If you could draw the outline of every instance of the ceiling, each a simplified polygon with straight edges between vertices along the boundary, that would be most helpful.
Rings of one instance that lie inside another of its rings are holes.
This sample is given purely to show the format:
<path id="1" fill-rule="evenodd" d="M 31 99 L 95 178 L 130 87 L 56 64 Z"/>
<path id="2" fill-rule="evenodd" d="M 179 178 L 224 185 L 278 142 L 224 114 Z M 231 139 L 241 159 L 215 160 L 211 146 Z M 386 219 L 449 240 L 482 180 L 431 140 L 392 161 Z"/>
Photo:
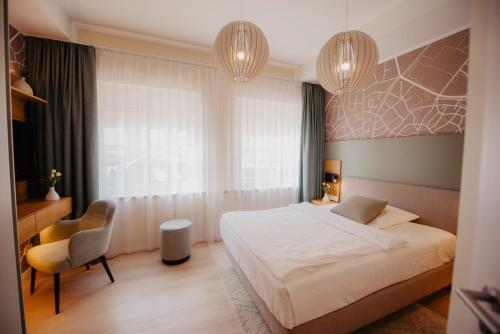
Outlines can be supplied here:
<path id="1" fill-rule="evenodd" d="M 71 40 L 73 22 L 109 28 L 206 47 L 211 47 L 219 30 L 227 23 L 240 17 L 240 1 L 236 0 L 84 0 L 9 0 L 11 22 L 24 33 Z M 467 26 L 469 21 L 469 0 L 349 0 L 349 28 L 362 30 L 373 36 L 379 47 L 382 60 L 404 52 Z M 322 45 L 334 34 L 345 28 L 345 0 L 245 0 L 243 4 L 243 18 L 255 23 L 264 31 L 270 46 L 270 58 L 275 61 L 307 68 L 312 65 Z"/>
<path id="2" fill-rule="evenodd" d="M 240 18 L 240 0 L 141 0 L 113 0 L 99 1 L 77 0 L 53 0 L 59 3 L 74 21 L 113 28 L 208 47 L 212 46 L 219 30 L 226 24 Z M 313 57 L 332 32 L 342 30 L 345 26 L 345 0 L 243 0 L 243 18 L 257 24 L 264 32 L 269 43 L 271 59 L 291 64 L 300 65 Z M 366 23 L 399 1 L 397 0 L 351 0 L 352 24 L 356 26 Z M 361 16 L 353 14 L 364 6 Z"/>

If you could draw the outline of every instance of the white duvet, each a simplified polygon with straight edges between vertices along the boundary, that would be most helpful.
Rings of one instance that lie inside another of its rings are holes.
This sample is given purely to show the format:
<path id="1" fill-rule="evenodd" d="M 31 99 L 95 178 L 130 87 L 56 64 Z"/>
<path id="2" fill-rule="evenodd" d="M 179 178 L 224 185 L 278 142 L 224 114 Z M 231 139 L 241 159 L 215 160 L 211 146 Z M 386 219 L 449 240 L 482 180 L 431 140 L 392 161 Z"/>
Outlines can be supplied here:
<path id="1" fill-rule="evenodd" d="M 403 246 L 406 242 L 397 238 L 390 234 L 376 228 L 360 224 L 325 210 L 319 210 L 317 206 L 309 203 L 300 203 L 277 209 L 261 211 L 230 212 L 224 215 L 223 221 L 231 220 L 231 228 L 234 233 L 238 234 L 248 247 L 274 275 L 281 282 L 292 278 L 304 271 L 312 270 L 317 266 L 348 260 L 359 256 Z"/>
<path id="2" fill-rule="evenodd" d="M 283 326 L 290 329 L 303 323 L 346 306 L 378 290 L 440 266 L 453 260 L 455 247 L 455 235 L 432 227 L 411 223 L 404 223 L 382 230 L 352 222 L 330 212 L 327 207 L 302 203 L 287 207 L 261 211 L 230 212 L 221 217 L 221 235 L 229 251 L 269 309 Z"/>

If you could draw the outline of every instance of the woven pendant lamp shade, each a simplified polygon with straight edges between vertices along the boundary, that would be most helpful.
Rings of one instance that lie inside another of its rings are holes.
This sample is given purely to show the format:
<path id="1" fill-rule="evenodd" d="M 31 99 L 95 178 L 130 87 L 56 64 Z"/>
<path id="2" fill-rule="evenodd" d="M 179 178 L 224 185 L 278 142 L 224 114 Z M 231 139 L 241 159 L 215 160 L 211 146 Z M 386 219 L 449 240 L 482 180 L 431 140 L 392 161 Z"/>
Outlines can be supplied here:
<path id="1" fill-rule="evenodd" d="M 235 81 L 247 81 L 251 80 L 261 73 L 267 63 L 269 54 L 269 49 L 267 40 L 260 28 L 251 22 L 245 21 L 233 21 L 222 28 L 215 41 L 214 48 L 216 57 L 221 68 Z"/>
<path id="2" fill-rule="evenodd" d="M 373 74 L 378 63 L 378 49 L 374 40 L 368 34 L 358 31 L 349 31 L 339 33 L 333 36 L 322 48 L 317 59 L 316 68 L 318 79 L 322 87 L 333 94 L 342 94 L 351 92 L 362 85 L 364 81 Z"/>

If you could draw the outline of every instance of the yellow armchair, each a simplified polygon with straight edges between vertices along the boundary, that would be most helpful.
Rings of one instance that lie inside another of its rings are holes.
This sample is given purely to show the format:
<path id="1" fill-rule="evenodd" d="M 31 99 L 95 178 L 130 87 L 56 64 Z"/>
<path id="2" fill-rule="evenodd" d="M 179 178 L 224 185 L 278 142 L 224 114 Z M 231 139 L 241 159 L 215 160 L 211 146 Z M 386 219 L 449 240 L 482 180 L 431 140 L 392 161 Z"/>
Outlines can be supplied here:
<path id="1" fill-rule="evenodd" d="M 99 200 L 92 203 L 85 214 L 81 218 L 74 220 L 62 220 L 40 232 L 40 245 L 34 247 L 29 250 L 27 256 L 28 263 L 31 267 L 31 284 L 30 291 L 33 295 L 35 288 L 36 272 L 41 271 L 54 274 L 55 311 L 59 314 L 59 295 L 60 273 L 84 265 L 89 269 L 89 263 L 101 262 L 111 281 L 115 282 L 104 256 L 108 248 L 112 230 L 115 205 L 112 201 Z"/>

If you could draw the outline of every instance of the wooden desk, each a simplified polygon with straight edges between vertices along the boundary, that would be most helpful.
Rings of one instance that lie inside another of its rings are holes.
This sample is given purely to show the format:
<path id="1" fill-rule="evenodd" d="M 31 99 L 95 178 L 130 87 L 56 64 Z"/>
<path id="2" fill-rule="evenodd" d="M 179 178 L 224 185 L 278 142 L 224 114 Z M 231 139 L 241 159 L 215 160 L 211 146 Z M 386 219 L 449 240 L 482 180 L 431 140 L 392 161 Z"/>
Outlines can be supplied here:
<path id="1" fill-rule="evenodd" d="M 57 201 L 31 200 L 24 202 L 17 203 L 17 213 L 18 219 L 17 221 L 19 242 L 22 243 L 27 241 L 40 232 L 48 226 L 60 220 L 72 212 L 72 204 L 71 197 L 64 197 Z"/>

